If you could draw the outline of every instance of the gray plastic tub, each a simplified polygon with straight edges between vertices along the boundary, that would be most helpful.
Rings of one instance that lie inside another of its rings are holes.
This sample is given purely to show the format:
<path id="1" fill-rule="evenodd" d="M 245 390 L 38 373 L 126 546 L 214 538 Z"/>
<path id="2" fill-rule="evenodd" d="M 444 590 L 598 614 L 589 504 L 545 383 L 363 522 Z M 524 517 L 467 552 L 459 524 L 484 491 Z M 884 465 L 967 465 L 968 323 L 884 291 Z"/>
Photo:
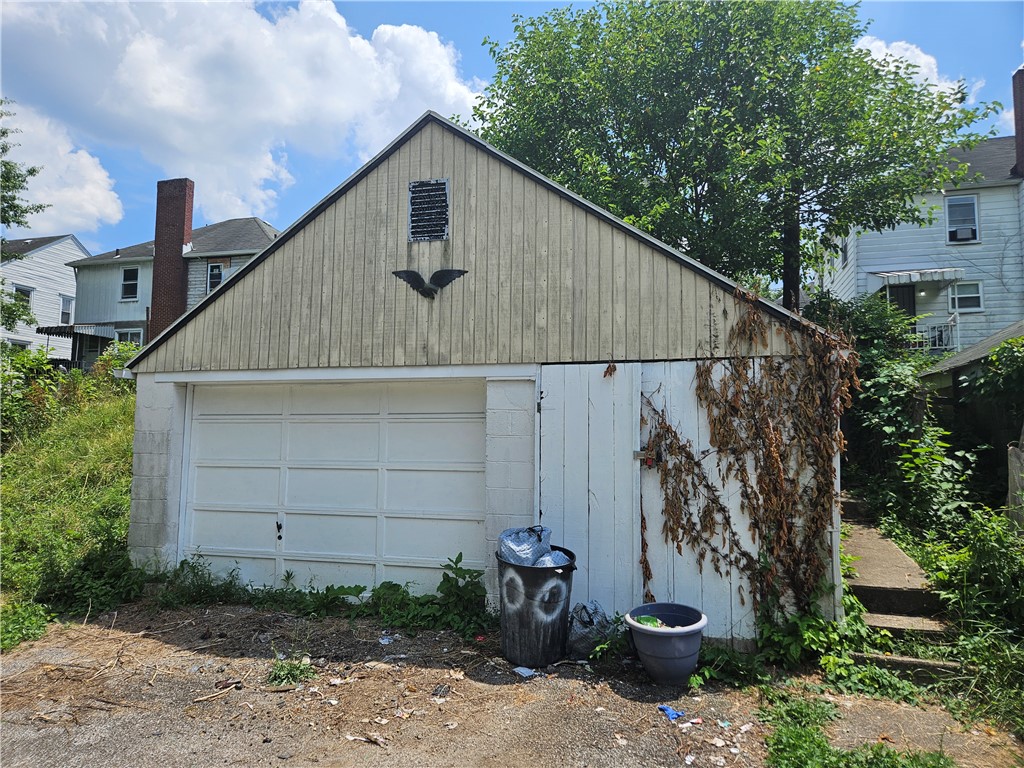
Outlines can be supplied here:
<path id="1" fill-rule="evenodd" d="M 686 685 L 697 666 L 703 631 L 707 624 L 707 618 L 699 609 L 676 603 L 661 602 L 641 605 L 628 612 L 624 618 L 630 630 L 637 653 L 650 677 L 656 682 L 673 685 Z M 665 623 L 666 627 L 648 627 L 637 622 L 636 617 L 653 615 Z"/>

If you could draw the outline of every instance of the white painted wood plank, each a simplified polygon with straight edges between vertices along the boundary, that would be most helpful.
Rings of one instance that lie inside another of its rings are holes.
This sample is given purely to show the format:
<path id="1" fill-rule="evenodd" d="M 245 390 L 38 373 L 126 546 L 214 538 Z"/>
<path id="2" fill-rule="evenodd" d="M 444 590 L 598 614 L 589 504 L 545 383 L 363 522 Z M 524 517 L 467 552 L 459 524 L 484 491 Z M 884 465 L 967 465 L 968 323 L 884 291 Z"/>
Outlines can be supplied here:
<path id="1" fill-rule="evenodd" d="M 716 573 L 709 556 L 705 561 L 700 579 L 701 589 L 701 610 L 708 616 L 708 626 L 706 632 L 707 637 L 727 638 L 731 635 L 732 621 L 732 591 L 729 576 Z M 691 406 L 688 410 L 695 419 L 697 439 L 695 443 L 698 456 L 708 453 L 702 462 L 707 475 L 717 483 L 721 500 L 734 513 L 738 504 L 738 489 L 734 481 L 722 482 L 718 468 L 718 458 L 710 443 L 710 428 L 704 411 L 696 404 L 696 396 L 692 395 Z M 722 523 L 719 519 L 713 542 L 720 547 L 728 544 L 721 538 Z M 677 569 L 677 586 L 681 578 L 688 578 L 685 569 L 682 574 Z M 716 379 L 721 376 L 721 368 L 716 366 L 715 375 Z M 687 385 L 691 394 L 693 390 L 692 379 Z M 677 386 L 681 389 L 684 385 L 680 382 Z"/>
<path id="2" fill-rule="evenodd" d="M 668 601 L 673 599 L 673 581 L 675 550 L 665 541 L 663 531 L 663 496 L 657 467 L 645 467 L 640 470 L 641 503 L 647 526 L 646 538 L 649 562 L 652 572 L 652 578 L 648 586 L 657 601 Z M 641 365 L 641 390 L 654 404 L 658 410 L 667 409 L 671 401 L 668 377 L 668 364 L 664 362 L 649 362 Z M 638 579 L 638 591 L 642 600 L 644 592 L 642 574 Z M 646 440 L 650 434 L 650 423 L 643 433 Z M 639 521 L 637 534 L 639 539 Z"/>
<path id="3" fill-rule="evenodd" d="M 639 515 L 640 465 L 633 457 L 640 444 L 640 411 L 641 365 L 637 363 L 620 363 L 612 380 L 614 393 L 612 418 L 615 461 L 613 470 L 615 494 L 613 515 L 614 563 L 613 570 L 615 574 L 614 595 L 611 605 L 604 605 L 606 611 L 623 613 L 642 602 L 640 559 Z"/>
<path id="4" fill-rule="evenodd" d="M 584 448 L 587 458 L 588 493 L 586 506 L 588 539 L 587 560 L 594 565 L 590 574 L 588 599 L 597 601 L 603 606 L 614 605 L 615 581 L 618 571 L 615 556 L 615 467 L 617 456 L 613 421 L 614 415 L 615 377 L 604 377 L 604 365 L 583 365 L 583 374 L 587 393 L 587 441 Z"/>
<path id="5" fill-rule="evenodd" d="M 565 426 L 565 366 L 552 365 L 541 367 L 540 462 L 539 478 L 540 490 L 540 522 L 553 530 L 564 531 L 564 480 Z"/>
<path id="6" fill-rule="evenodd" d="M 553 539 L 559 539 L 577 555 L 577 570 L 574 575 L 573 599 L 585 601 L 590 599 L 589 585 L 590 563 L 588 554 L 589 520 L 588 510 L 589 492 L 588 462 L 586 450 L 589 440 L 588 384 L 585 371 L 586 366 L 570 365 L 565 367 L 565 441 L 563 457 L 564 475 L 564 496 L 563 529 L 559 532 L 552 527 Z"/>

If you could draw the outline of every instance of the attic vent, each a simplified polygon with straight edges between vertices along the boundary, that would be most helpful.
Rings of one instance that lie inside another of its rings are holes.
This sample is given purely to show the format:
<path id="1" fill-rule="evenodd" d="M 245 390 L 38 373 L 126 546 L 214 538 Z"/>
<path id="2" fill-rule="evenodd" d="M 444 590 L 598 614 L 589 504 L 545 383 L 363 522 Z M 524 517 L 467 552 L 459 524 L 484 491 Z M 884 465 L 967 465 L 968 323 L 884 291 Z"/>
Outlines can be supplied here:
<path id="1" fill-rule="evenodd" d="M 418 241 L 441 240 L 448 239 L 449 227 L 448 179 L 436 179 L 409 182 L 409 239 L 414 242 Z"/>

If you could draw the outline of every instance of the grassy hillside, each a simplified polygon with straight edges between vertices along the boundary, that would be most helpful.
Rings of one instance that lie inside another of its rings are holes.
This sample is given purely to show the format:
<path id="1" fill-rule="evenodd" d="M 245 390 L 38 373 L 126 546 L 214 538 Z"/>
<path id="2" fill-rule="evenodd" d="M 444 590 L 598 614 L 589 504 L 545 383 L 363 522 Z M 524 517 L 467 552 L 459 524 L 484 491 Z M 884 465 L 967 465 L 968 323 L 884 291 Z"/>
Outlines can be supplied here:
<path id="1" fill-rule="evenodd" d="M 7 647 L 44 625 L 46 609 L 73 612 L 102 609 L 126 586 L 131 592 L 130 575 L 124 572 L 131 484 L 134 394 L 112 394 L 92 400 L 22 441 L 1 457 L 3 514 L 0 523 L 0 566 L 3 607 L 3 647 Z"/>

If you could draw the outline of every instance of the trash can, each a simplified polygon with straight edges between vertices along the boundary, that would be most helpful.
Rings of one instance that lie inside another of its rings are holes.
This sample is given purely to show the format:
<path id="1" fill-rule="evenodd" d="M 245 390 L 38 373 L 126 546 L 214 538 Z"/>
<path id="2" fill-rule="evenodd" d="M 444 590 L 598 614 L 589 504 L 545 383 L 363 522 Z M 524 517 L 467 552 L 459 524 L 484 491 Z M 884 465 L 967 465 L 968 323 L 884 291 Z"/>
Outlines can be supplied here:
<path id="1" fill-rule="evenodd" d="M 576 569 L 574 552 L 553 545 L 552 550 L 561 552 L 570 560 L 568 565 L 545 567 L 518 565 L 506 561 L 496 552 L 499 569 L 501 644 L 503 656 L 513 664 L 533 668 L 547 666 L 565 658 L 567 648 L 572 572 Z"/>

